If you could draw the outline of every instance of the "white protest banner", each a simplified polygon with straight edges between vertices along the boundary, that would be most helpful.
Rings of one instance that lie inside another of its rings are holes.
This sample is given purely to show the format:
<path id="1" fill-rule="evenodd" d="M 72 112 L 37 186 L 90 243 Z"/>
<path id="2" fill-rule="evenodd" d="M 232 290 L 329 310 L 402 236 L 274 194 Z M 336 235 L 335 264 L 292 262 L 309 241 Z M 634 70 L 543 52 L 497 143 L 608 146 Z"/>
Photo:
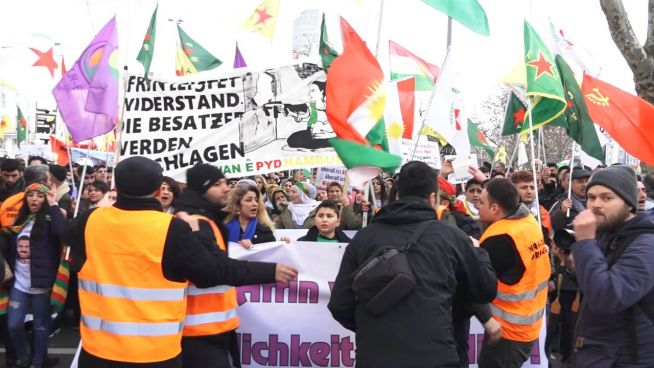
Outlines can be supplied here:
<path id="1" fill-rule="evenodd" d="M 321 167 L 317 169 L 315 184 L 318 187 L 326 188 L 332 182 L 337 182 L 341 184 L 344 184 L 347 171 L 346 167 Z"/>
<path id="2" fill-rule="evenodd" d="M 238 339 L 241 349 L 241 361 L 244 367 L 289 367 L 294 366 L 353 367 L 355 362 L 355 334 L 345 329 L 332 318 L 327 305 L 346 245 L 330 243 L 293 242 L 291 244 L 277 243 L 258 244 L 248 251 L 236 244 L 230 244 L 229 252 L 232 258 L 254 261 L 280 262 L 294 266 L 299 270 L 298 278 L 287 285 L 275 284 L 245 286 L 237 288 L 241 326 L 237 329 Z M 485 331 L 477 320 L 472 318 L 469 339 L 469 352 L 470 366 L 475 368 Z M 543 322 L 539 339 L 534 346 L 530 358 L 522 367 L 547 367 L 548 363 L 542 342 L 545 338 L 546 328 Z M 298 233 L 306 231 L 296 229 Z"/>
<path id="3" fill-rule="evenodd" d="M 31 156 L 36 156 L 43 157 L 47 159 L 53 159 L 54 155 L 51 150 L 50 144 L 21 144 L 18 152 L 16 152 L 16 156 L 26 159 Z"/>
<path id="4" fill-rule="evenodd" d="M 146 79 L 131 75 L 127 83 L 121 145 L 121 158 L 140 155 L 156 160 L 163 166 L 164 174 L 184 183 L 186 169 L 198 163 L 216 164 L 227 177 L 239 177 L 277 171 L 326 166 L 343 166 L 326 139 L 336 137 L 327 119 L 325 109 L 325 72 L 315 64 L 304 63 L 263 71 L 258 73 L 235 71 L 217 77 L 207 73 L 177 78 L 172 82 Z"/>
<path id="5" fill-rule="evenodd" d="M 94 165 L 104 163 L 110 166 L 115 166 L 114 164 L 115 154 L 112 152 L 106 152 L 90 150 L 74 148 L 71 148 L 71 154 L 73 162 L 77 162 L 79 160 L 83 158 L 90 159 Z"/>

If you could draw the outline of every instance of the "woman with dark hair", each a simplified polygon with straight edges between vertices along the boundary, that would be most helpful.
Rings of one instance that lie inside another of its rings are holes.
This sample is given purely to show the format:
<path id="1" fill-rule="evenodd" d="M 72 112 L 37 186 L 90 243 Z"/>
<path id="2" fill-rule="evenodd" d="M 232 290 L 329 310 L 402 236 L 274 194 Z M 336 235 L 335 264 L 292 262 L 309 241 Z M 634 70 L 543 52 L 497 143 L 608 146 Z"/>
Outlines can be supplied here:
<path id="1" fill-rule="evenodd" d="M 236 242 L 248 249 L 254 244 L 268 242 L 273 242 L 276 240 L 273 233 L 274 227 L 273 223 L 268 216 L 266 208 L 263 202 L 263 198 L 256 186 L 248 185 L 239 185 L 229 194 L 227 205 L 223 210 L 228 213 L 224 221 L 229 232 L 229 242 Z"/>
<path id="2" fill-rule="evenodd" d="M 281 214 L 282 210 L 282 206 L 287 206 L 290 199 L 289 195 L 280 187 L 278 187 L 272 191 L 270 196 L 271 208 L 269 208 L 269 214 L 272 221 L 276 223 Z"/>
<path id="3" fill-rule="evenodd" d="M 372 179 L 372 186 L 374 198 L 375 208 L 379 209 L 388 203 L 388 196 L 387 192 L 386 187 L 381 176 L 378 176 Z"/>
<path id="4" fill-rule="evenodd" d="M 174 205 L 175 201 L 181 193 L 181 189 L 175 180 L 169 177 L 164 176 L 159 190 L 156 195 L 157 200 L 161 203 L 164 213 L 174 213 Z"/>
<path id="5" fill-rule="evenodd" d="M 322 81 L 314 81 L 310 87 L 308 108 L 303 112 L 291 112 L 297 122 L 306 121 L 308 129 L 295 132 L 288 137 L 287 142 L 287 147 L 293 149 L 299 149 L 314 150 L 331 148 L 328 139 L 336 136 L 327 118 L 326 109 L 326 95 L 325 97 L 326 82 Z"/>
<path id="6" fill-rule="evenodd" d="M 30 364 L 26 340 L 27 336 L 24 325 L 26 314 L 31 311 L 33 318 L 33 356 L 31 360 L 32 366 L 42 367 L 46 356 L 50 325 L 50 293 L 55 281 L 61 253 L 61 238 L 65 230 L 65 219 L 56 202 L 56 188 L 52 189 L 43 184 L 33 183 L 26 188 L 24 202 L 10 231 L 11 235 L 8 262 L 13 271 L 15 279 L 11 289 L 7 319 L 9 334 L 15 350 L 17 367 L 26 367 Z"/>

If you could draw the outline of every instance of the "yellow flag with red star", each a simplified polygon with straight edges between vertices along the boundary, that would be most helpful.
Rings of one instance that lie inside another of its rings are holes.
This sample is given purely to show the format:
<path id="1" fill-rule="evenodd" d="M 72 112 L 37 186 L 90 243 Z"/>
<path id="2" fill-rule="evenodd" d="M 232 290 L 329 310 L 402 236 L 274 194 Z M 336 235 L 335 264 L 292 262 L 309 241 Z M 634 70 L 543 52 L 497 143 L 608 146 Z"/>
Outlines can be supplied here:
<path id="1" fill-rule="evenodd" d="M 8 116 L 4 115 L 0 120 L 0 139 L 4 139 L 6 131 L 10 131 L 12 128 L 10 121 Z"/>
<path id="2" fill-rule="evenodd" d="M 279 11 L 280 0 L 263 0 L 247 20 L 242 24 L 242 28 L 257 33 L 259 33 L 267 39 L 272 40 L 273 35 L 277 19 L 278 9 Z"/>

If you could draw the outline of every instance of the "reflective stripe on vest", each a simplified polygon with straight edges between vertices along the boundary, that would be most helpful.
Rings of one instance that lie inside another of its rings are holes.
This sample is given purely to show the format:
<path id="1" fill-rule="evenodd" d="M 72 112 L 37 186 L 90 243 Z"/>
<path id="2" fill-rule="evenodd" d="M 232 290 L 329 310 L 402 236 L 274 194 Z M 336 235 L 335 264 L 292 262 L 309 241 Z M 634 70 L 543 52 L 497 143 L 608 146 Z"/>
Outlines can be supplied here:
<path id="1" fill-rule="evenodd" d="M 177 357 L 181 352 L 181 340 L 186 308 L 186 283 L 167 280 L 164 276 L 161 263 L 168 230 L 173 219 L 172 215 L 152 210 L 127 211 L 112 207 L 94 209 L 88 218 L 84 232 L 86 252 L 86 260 L 78 274 L 81 315 L 80 333 L 84 350 L 95 357 L 126 363 L 149 363 L 165 361 Z"/>
<path id="2" fill-rule="evenodd" d="M 117 335 L 146 336 L 157 336 L 172 335 L 180 333 L 182 330 L 183 324 L 179 322 L 145 323 L 119 322 L 106 321 L 100 318 L 83 315 L 81 317 L 81 321 L 86 327 L 94 330 L 98 330 Z"/>
<path id="3" fill-rule="evenodd" d="M 93 281 L 85 280 L 79 280 L 79 289 L 98 294 L 104 297 L 109 297 L 124 298 L 132 300 L 167 301 L 184 301 L 185 293 L 184 289 L 152 289 L 142 288 L 124 287 L 116 285 L 104 284 L 99 284 Z"/>
<path id="4" fill-rule="evenodd" d="M 498 291 L 497 295 L 497 299 L 509 302 L 518 302 L 526 300 L 530 300 L 536 298 L 537 294 L 548 287 L 549 280 L 540 283 L 537 288 L 533 290 L 529 290 L 524 292 L 515 294 Z"/>
<path id="5" fill-rule="evenodd" d="M 528 326 L 541 321 L 545 310 L 545 307 L 532 314 L 528 316 L 524 316 L 511 313 L 503 310 L 499 308 L 493 304 L 490 304 L 490 308 L 494 316 L 498 317 L 514 324 Z"/>
<path id="6" fill-rule="evenodd" d="M 224 312 L 212 312 L 192 315 L 187 316 L 184 322 L 184 326 L 192 326 L 211 323 L 228 321 L 230 319 L 237 317 L 236 309 L 232 309 Z"/>
<path id="7" fill-rule="evenodd" d="M 237 306 L 236 291 L 232 286 L 220 285 L 208 288 L 198 288 L 194 285 L 189 283 L 187 290 L 188 299 L 186 317 L 184 323 L 183 336 L 202 336 L 215 335 L 234 330 L 240 325 L 240 321 L 236 311 Z M 221 250 L 226 251 L 226 246 L 219 228 L 212 220 L 204 216 L 194 215 L 193 217 L 206 222 L 211 226 L 217 245 Z"/>
<path id="8" fill-rule="evenodd" d="M 547 299 L 547 288 L 551 271 L 549 257 L 549 251 L 545 245 L 541 229 L 533 216 L 528 215 L 518 219 L 502 219 L 490 225 L 479 240 L 482 245 L 487 238 L 502 235 L 507 235 L 513 240 L 521 261 L 525 268 L 522 278 L 514 285 L 504 284 L 499 278 L 497 296 L 492 303 L 491 308 L 492 312 L 502 327 L 502 337 L 508 340 L 523 342 L 530 342 L 536 340 L 539 336 L 543 316 Z"/>

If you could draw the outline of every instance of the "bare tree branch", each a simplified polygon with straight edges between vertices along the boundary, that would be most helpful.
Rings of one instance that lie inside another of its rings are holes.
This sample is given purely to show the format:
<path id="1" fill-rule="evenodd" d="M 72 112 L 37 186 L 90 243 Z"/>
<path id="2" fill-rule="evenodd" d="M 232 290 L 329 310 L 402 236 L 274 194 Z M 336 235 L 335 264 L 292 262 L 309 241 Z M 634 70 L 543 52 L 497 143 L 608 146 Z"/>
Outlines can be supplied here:
<path id="1" fill-rule="evenodd" d="M 649 55 L 654 55 L 654 0 L 649 0 L 648 5 L 648 21 L 647 38 L 644 47 L 645 52 Z"/>
<path id="2" fill-rule="evenodd" d="M 619 49 L 626 60 L 633 73 L 637 76 L 639 64 L 644 61 L 647 57 L 645 50 L 641 46 L 633 30 L 628 17 L 621 0 L 600 0 L 601 7 L 606 16 L 611 35 L 616 45 Z M 652 0 L 650 0 L 650 7 L 651 9 Z M 650 18 L 650 26 L 652 21 Z"/>

